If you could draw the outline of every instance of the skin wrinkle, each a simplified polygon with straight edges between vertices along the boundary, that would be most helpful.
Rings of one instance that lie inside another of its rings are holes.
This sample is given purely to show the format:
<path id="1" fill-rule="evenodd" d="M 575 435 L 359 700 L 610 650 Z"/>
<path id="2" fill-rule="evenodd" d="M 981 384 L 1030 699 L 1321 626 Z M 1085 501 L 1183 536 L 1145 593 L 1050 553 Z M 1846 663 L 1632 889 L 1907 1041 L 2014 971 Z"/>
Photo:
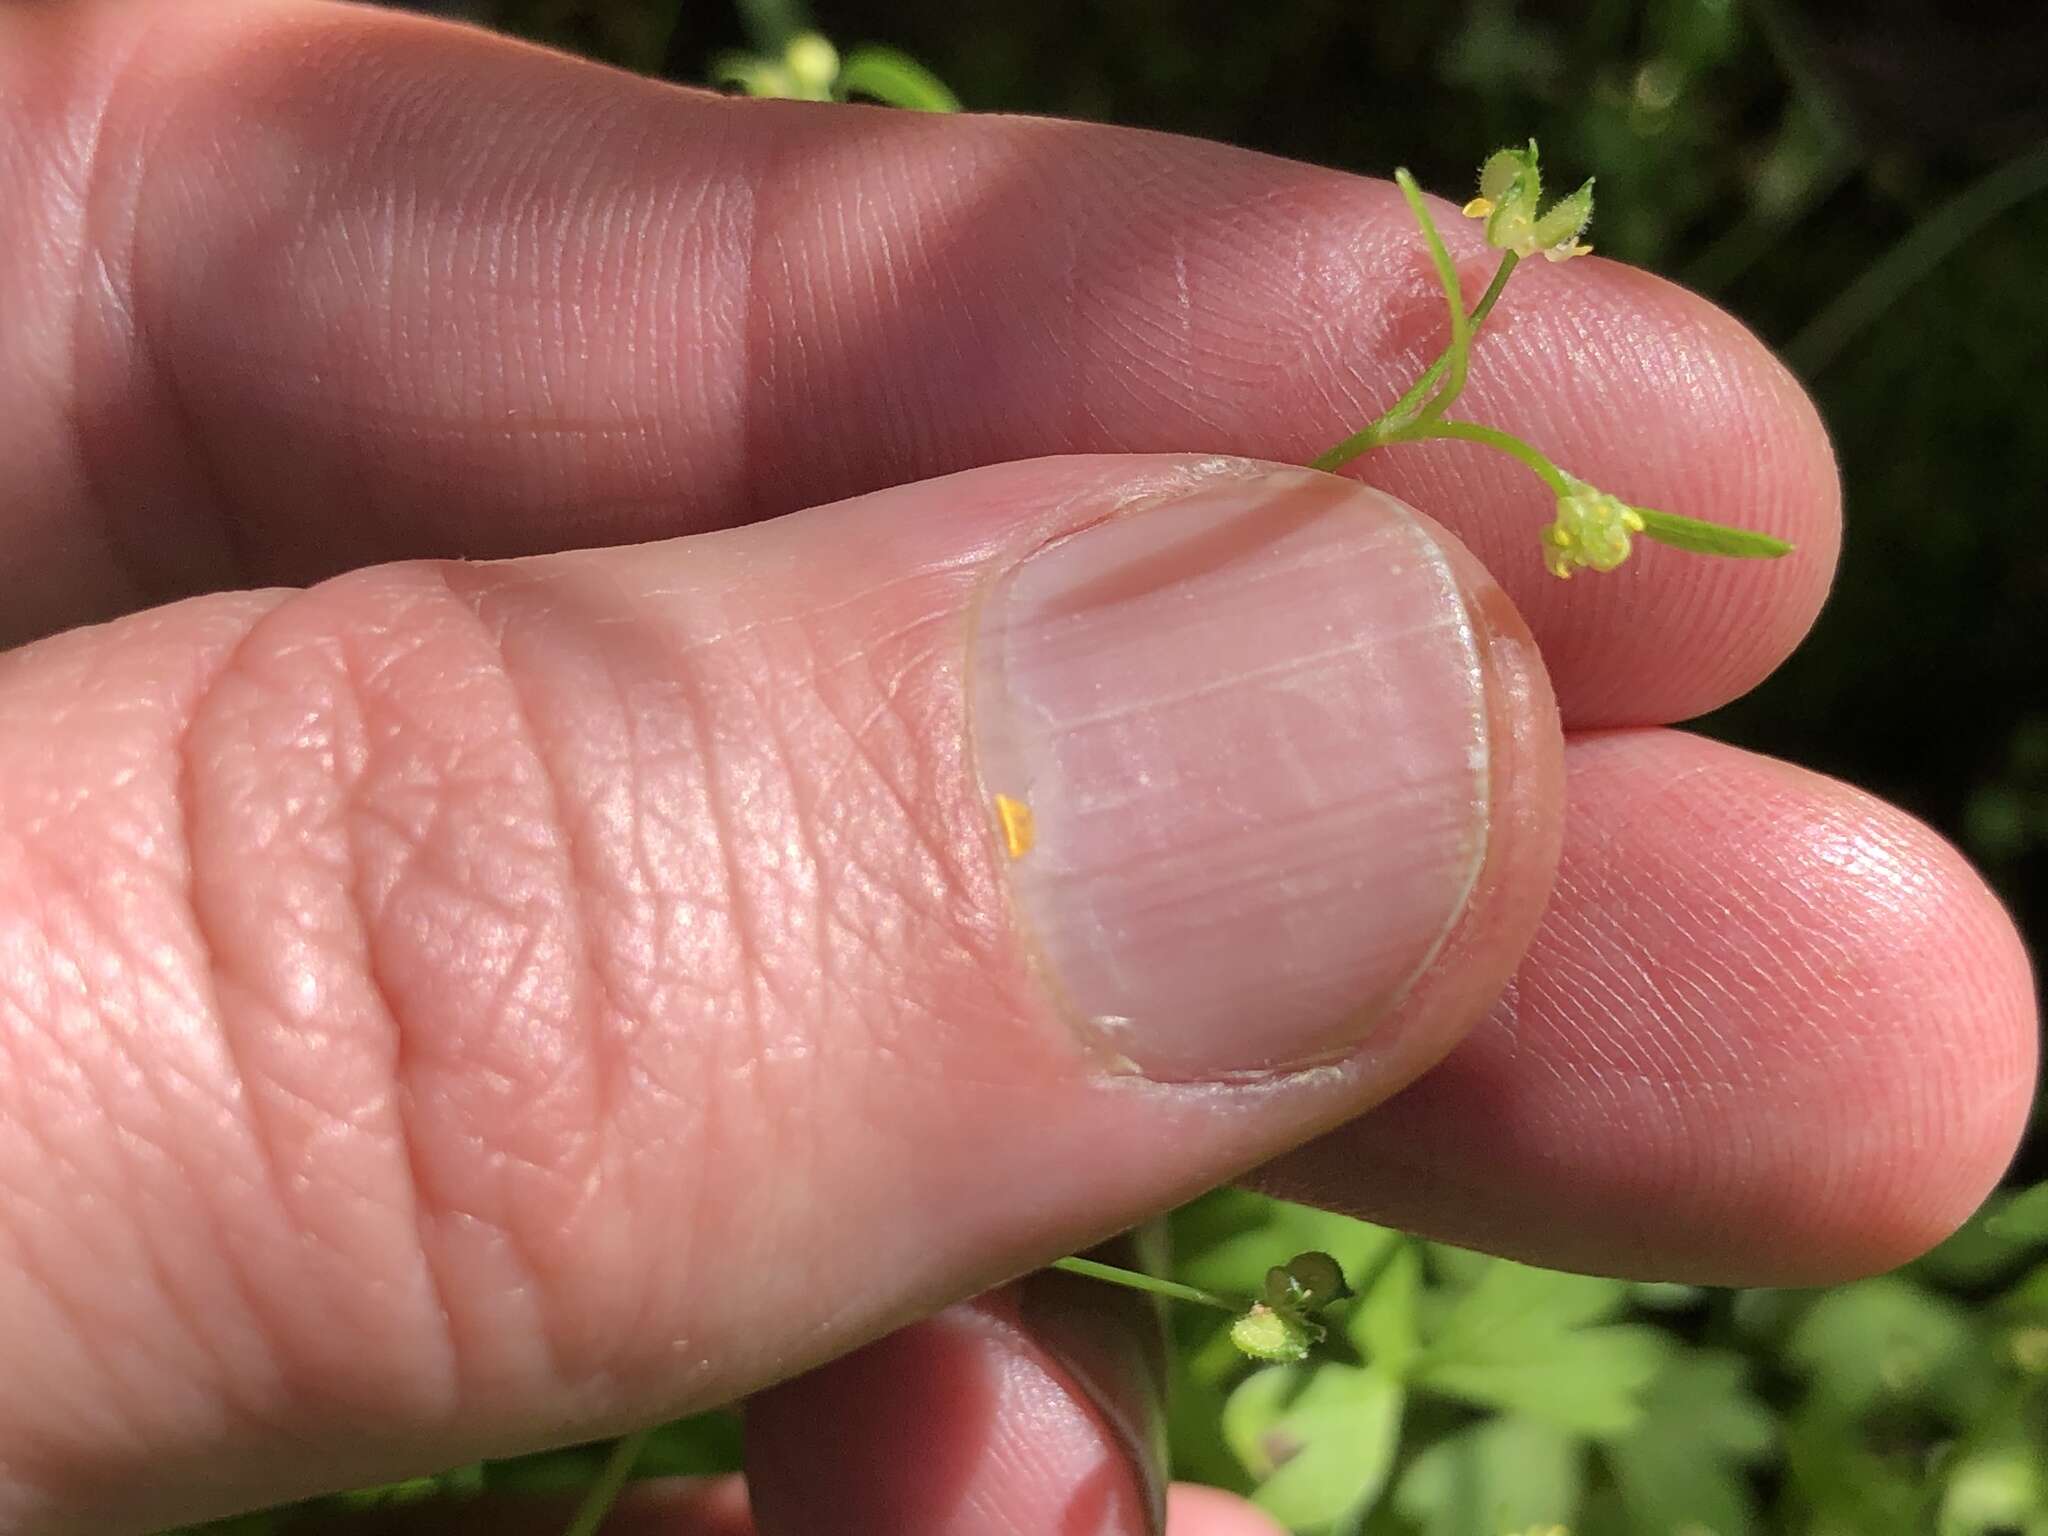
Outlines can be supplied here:
<path id="1" fill-rule="evenodd" d="M 445 563 L 434 568 L 451 599 L 472 615 L 478 631 L 492 651 L 512 714 L 511 725 L 538 769 L 548 824 L 557 830 L 566 856 L 567 878 L 562 881 L 564 908 L 578 962 L 578 985 L 565 1013 L 574 1018 L 584 1057 L 591 1065 L 592 1116 L 600 1134 L 616 1120 L 617 1052 L 606 1048 L 631 1016 L 612 987 L 596 942 L 589 901 L 594 885 L 588 851 L 535 725 L 535 708 L 518 669 L 510 665 L 504 646 L 503 622 L 486 617 L 490 590 L 459 579 L 458 569 Z M 506 1235 L 532 1292 L 545 1295 L 544 1264 L 514 1224 L 507 1224 Z M 549 1166 L 546 1173 L 589 1188 L 592 1178 L 600 1178 L 605 1149 L 595 1148 L 591 1166 L 579 1170 Z M 554 1337 L 544 1330 L 541 1339 L 547 1367 L 559 1381 L 570 1379 Z M 539 933 L 529 928 L 528 944 L 539 942 Z"/>
<path id="2" fill-rule="evenodd" d="M 417 1250 L 441 1327 L 433 1352 L 450 1381 L 460 1379 L 461 1346 L 453 1326 L 451 1300 L 426 1239 L 427 1186 L 405 1081 L 409 1037 L 387 976 L 379 964 L 372 911 L 364 889 L 360 838 L 346 832 L 341 840 L 345 867 L 337 872 L 360 963 L 360 972 L 390 1051 L 390 1106 L 395 1115 L 399 1158 L 405 1172 L 403 1191 L 404 1214 L 420 1245 Z M 341 646 L 332 658 L 339 686 L 328 698 L 354 711 L 356 734 L 362 734 L 363 688 L 378 680 L 382 666 L 363 667 L 348 654 L 355 647 Z M 360 805 L 351 805 L 368 765 L 361 761 L 345 767 L 338 752 L 328 770 L 339 793 L 333 812 L 345 824 L 360 815 Z M 232 1016 L 222 1013 L 223 1033 L 233 1032 Z"/>
<path id="3" fill-rule="evenodd" d="M 163 1265 L 160 1250 L 138 1230 L 135 1234 L 143 1262 L 155 1277 L 158 1293 L 180 1314 L 179 1321 L 192 1345 L 215 1363 L 218 1384 L 225 1395 L 217 1400 L 220 1408 L 234 1413 L 242 1384 L 219 1351 L 219 1346 L 206 1330 L 193 1326 L 195 1316 L 183 1288 Z M 183 1073 L 182 1066 L 169 1056 L 145 1064 L 132 1053 L 131 1029 L 97 1030 L 92 1037 L 96 1044 L 122 1051 L 134 1069 L 127 1079 L 149 1090 L 159 1118 L 168 1119 L 169 1102 L 159 1090 L 163 1080 L 158 1074 L 168 1069 L 171 1083 L 181 1082 L 203 1090 L 204 1085 Z M 117 1113 L 98 1088 L 96 1075 L 79 1063 L 80 1070 L 70 1075 L 73 1081 L 92 1090 L 97 1103 L 96 1115 L 107 1124 L 124 1126 L 128 1133 L 121 1144 L 131 1162 L 136 1149 L 148 1145 L 148 1134 L 129 1117 Z M 217 645 L 194 656 L 198 671 L 186 687 L 202 698 L 220 672 L 231 662 L 218 653 L 233 647 Z M 178 878 L 178 870 L 168 871 L 179 890 L 171 892 L 172 904 L 167 910 L 181 911 L 189 918 L 189 931 L 199 944 L 203 957 L 205 936 L 195 905 L 190 900 L 189 884 Z M 115 1372 L 101 1347 L 107 1336 L 92 1329 L 71 1331 L 80 1345 L 100 1358 L 102 1372 L 112 1381 L 125 1378 L 126 1372 Z M 132 966 L 142 958 L 134 949 L 125 949 L 126 964 L 106 981 L 125 982 L 128 1001 L 136 1001 Z M 123 1353 L 124 1363 L 132 1364 L 138 1354 L 160 1354 L 161 1339 L 152 1339 L 147 1346 L 137 1339 L 129 1341 L 133 1347 Z M 99 1183 L 57 1147 L 45 1141 L 46 1152 L 90 1183 Z M 73 694 L 75 709 L 84 709 L 97 695 L 91 678 Z M 174 803 L 166 813 L 181 820 L 183 801 L 177 784 L 171 782 L 163 787 Z M 85 807 L 86 786 L 80 783 L 74 792 L 77 797 L 66 810 L 67 817 Z M 84 975 L 74 964 L 75 995 L 82 1004 L 84 997 Z M 66 1036 L 61 1032 L 46 1032 L 42 1038 L 52 1047 L 61 1049 Z M 262 610 L 261 605 L 243 604 L 251 624 Z M 48 936 L 53 931 L 46 912 L 36 930 Z M 128 1401 L 125 1386 L 108 1395 L 109 1401 Z M 230 1272 L 246 1303 L 247 1292 L 232 1264 Z M 161 1148 L 167 1166 L 177 1166 L 172 1148 Z M 210 1203 L 201 1201 L 201 1214 L 211 1220 L 215 1209 Z M 153 722 L 154 710 L 144 714 L 138 723 L 146 730 Z M 173 730 L 169 735 L 174 755 L 183 734 Z M 108 1007 L 107 995 L 102 988 L 97 1010 Z M 190 990 L 170 985 L 166 976 L 166 990 L 176 993 Z M 127 774 L 116 774 L 116 788 L 127 781 Z M 32 1116 L 20 1122 L 26 1130 L 35 1124 Z M 149 961 L 142 975 L 148 976 L 155 962 Z M 252 1306 L 248 1311 L 252 1320 L 256 1315 Z M 249 1405 L 242 1403 L 241 1410 L 245 1415 Z M 46 880 L 38 888 L 49 890 Z M 102 1317 L 102 1325 L 113 1321 Z M 75 893 L 84 897 L 83 887 Z M 119 1200 L 110 1202 L 119 1209 Z M 52 1298 L 62 1293 L 52 1290 Z M 169 699 L 164 704 L 175 707 Z"/>
<path id="4" fill-rule="evenodd" d="M 660 815 L 644 790 L 662 759 L 658 748 L 651 748 L 645 738 L 644 713 L 630 707 L 629 685 L 619 672 L 612 647 L 602 643 L 608 628 L 622 628 L 624 617 L 597 621 L 598 651 L 617 719 L 623 722 L 626 747 L 622 760 L 604 766 L 623 769 L 623 790 L 632 851 L 627 882 L 640 892 L 659 891 L 649 921 L 630 925 L 628 938 L 644 941 L 648 951 L 642 971 L 649 988 L 648 1006 L 655 1016 L 664 1011 L 662 992 L 680 985 L 696 992 L 691 1008 L 709 1013 L 721 1006 L 726 992 L 720 977 L 695 978 L 688 970 L 662 964 L 661 935 L 671 929 L 665 918 L 678 899 L 674 892 L 659 890 L 659 860 L 647 841 L 648 829 Z M 674 1262 L 687 1270 L 695 1232 L 708 1229 L 712 1181 L 688 1180 L 683 1195 L 690 1207 L 665 1241 Z M 721 1094 L 702 1094 L 684 1102 L 704 1146 L 721 1146 Z M 620 1069 L 638 1092 L 650 1091 L 652 1079 L 635 1057 L 646 1021 L 630 1009 L 619 1016 L 635 1021 L 622 1043 L 629 1056 Z M 622 1331 L 622 1339 L 642 1332 L 655 1300 L 645 1283 L 636 1286 L 631 1312 L 637 1326 Z M 611 963 L 616 965 L 629 943 L 615 939 L 605 947 Z M 629 1099 L 623 1091 L 612 1099 L 611 1116 L 616 1121 Z M 733 918 L 730 891 L 716 909 L 729 925 Z M 609 1368 L 623 1371 L 630 1363 L 622 1355 Z M 691 899 L 700 904 L 713 901 L 708 893 L 698 893 Z M 679 818 L 667 830 L 688 830 Z M 583 799 L 594 806 L 598 797 L 586 791 Z M 557 769 L 566 780 L 570 770 Z"/>
<path id="5" fill-rule="evenodd" d="M 191 810 L 197 788 L 189 722 L 199 717 L 222 677 L 232 675 L 255 625 L 253 621 L 200 685 L 171 746 L 177 770 L 167 787 L 180 845 L 184 851 L 180 900 L 196 950 L 195 966 L 200 978 L 194 1013 L 219 1025 L 214 1031 L 229 1077 L 221 1096 L 223 1109 L 233 1113 L 254 1153 L 253 1168 L 239 1161 L 235 1170 L 274 1202 L 280 1202 L 283 1182 L 271 1139 L 262 1134 L 261 1109 L 250 1101 L 245 1090 L 249 1082 L 219 981 L 225 969 L 196 888 L 196 847 Z M 291 1356 L 250 1275 L 226 1236 L 215 1201 L 198 1202 L 237 1303 L 256 1330 L 272 1369 L 282 1375 Z M 175 1081 L 183 1073 L 170 1053 L 138 1054 L 122 1030 L 111 1034 L 127 1052 L 138 1082 L 151 1085 L 168 1069 Z M 216 1364 L 224 1405 L 235 1405 L 246 1419 L 261 1412 L 256 1401 L 238 1401 L 241 1385 L 223 1357 L 210 1350 Z M 172 1281 L 148 1244 L 144 1244 L 162 1294 L 177 1304 L 183 1288 Z M 102 1105 L 104 1121 L 135 1136 L 132 1119 L 108 1112 Z M 176 1124 L 167 1101 L 157 1093 L 157 1109 L 167 1123 Z M 178 1164 L 178 1148 L 167 1145 L 160 1149 L 170 1167 Z M 196 1340 L 206 1349 L 203 1333 Z"/>
<path id="6" fill-rule="evenodd" d="M 152 346 L 146 312 L 137 304 L 134 287 L 144 227 L 138 212 L 154 171 L 155 133 L 138 133 L 118 157 L 105 153 L 106 127 L 119 99 L 147 93 L 127 89 L 140 61 L 152 61 L 154 28 L 135 30 L 127 46 L 115 59 L 93 118 L 93 131 L 82 177 L 80 247 L 101 282 L 74 285 L 70 327 L 72 370 L 65 416 L 90 504 L 97 508 L 106 546 L 127 585 L 147 602 L 165 595 L 156 562 L 146 556 L 134 526 L 120 509 L 123 503 L 97 469 L 101 458 L 85 420 L 82 334 L 97 319 L 113 325 L 122 337 L 125 368 L 152 381 L 170 405 L 172 420 L 188 434 L 194 422 L 173 378 Z M 215 501 L 211 528 L 191 518 L 193 539 L 213 552 L 204 563 L 211 581 L 222 587 L 250 586 L 254 578 L 223 502 Z M 218 492 L 220 486 L 204 456 L 187 453 L 188 471 L 199 486 Z M 105 252 L 118 248 L 121 258 L 110 263 Z M 187 497 L 169 497 L 168 502 L 190 504 Z"/>
<path id="7" fill-rule="evenodd" d="M 807 954 L 817 967 L 817 982 L 824 997 L 838 992 L 829 893 L 835 886 L 831 853 L 820 837 L 813 802 L 819 796 L 805 785 L 802 765 L 816 757 L 795 750 L 782 707 L 786 691 L 762 687 L 761 678 L 788 675 L 790 655 L 773 647 L 779 638 L 791 639 L 814 688 L 820 678 L 799 622 L 787 620 L 757 630 L 750 643 L 760 652 L 760 663 L 733 669 L 771 746 L 766 756 L 775 765 L 791 822 L 788 844 L 796 849 L 795 859 L 770 859 L 768 866 L 791 899 L 793 910 L 768 950 L 796 949 L 800 994 L 810 984 L 801 959 Z M 838 1038 L 828 1008 L 812 1008 L 810 997 L 776 997 L 782 1015 L 794 1021 L 812 1015 L 817 1041 Z M 773 992 L 772 977 L 765 982 Z"/>
<path id="8" fill-rule="evenodd" d="M 72 477 L 84 492 L 83 501 L 96 515 L 96 528 L 113 562 L 119 583 L 135 595 L 147 593 L 134 549 L 124 539 L 106 498 L 98 494 L 93 468 L 94 458 L 87 445 L 79 397 L 83 375 L 78 360 L 81 317 L 95 304 L 118 315 L 132 333 L 134 322 L 132 308 L 111 278 L 102 252 L 85 236 L 93 192 L 101 167 L 100 141 L 105 119 L 104 107 L 86 114 L 91 128 L 81 152 L 82 169 L 75 205 L 78 228 L 73 240 L 52 240 L 49 245 L 76 246 L 77 254 L 69 288 L 75 296 L 68 324 L 64 326 L 67 354 L 63 367 L 65 389 L 58 415 L 72 462 Z M 114 76 L 117 80 L 123 66 L 117 63 Z"/>
<path id="9" fill-rule="evenodd" d="M 429 1134 L 446 1128 L 438 1120 L 421 1125 L 417 1083 L 421 1068 L 402 1055 L 395 1072 L 403 1087 L 397 1099 L 408 1124 L 404 1140 L 422 1198 L 418 1207 L 420 1238 L 444 1298 L 454 1289 L 447 1278 L 447 1267 L 475 1249 L 467 1242 L 459 1251 L 451 1249 L 445 1235 L 452 1221 L 455 1232 L 480 1227 L 494 1263 L 512 1263 L 512 1274 L 492 1276 L 484 1285 L 505 1299 L 523 1296 L 553 1301 L 554 1327 L 542 1327 L 534 1337 L 543 1351 L 538 1367 L 551 1381 L 570 1381 L 557 1330 L 581 1309 L 564 1305 L 557 1285 L 549 1280 L 550 1263 L 534 1248 L 532 1236 L 518 1217 L 536 1198 L 507 1190 L 502 1176 L 493 1180 L 493 1199 L 510 1202 L 502 1213 L 490 1216 L 428 1196 L 436 1182 L 419 1160 Z M 566 829 L 556 780 L 547 770 L 547 756 L 533 749 L 531 719 L 520 720 L 521 702 L 513 670 L 502 659 L 502 637 L 495 627 L 484 622 L 472 596 L 450 585 L 448 567 L 435 567 L 433 574 L 444 599 L 461 613 L 498 659 L 490 668 L 505 717 L 497 724 L 513 728 L 550 810 L 542 813 L 551 828 Z M 571 1212 L 586 1205 L 603 1156 L 595 1146 L 564 1164 L 565 1147 L 550 1150 L 544 1163 L 518 1151 L 513 1141 L 491 1138 L 462 1154 L 465 1161 L 488 1157 L 494 1166 L 516 1172 L 522 1167 L 538 1175 L 543 1186 L 559 1186 L 562 1194 L 574 1193 Z M 575 1009 L 586 1017 L 575 1043 L 563 1049 L 570 1067 L 553 1069 L 547 1080 L 532 1085 L 500 1075 L 497 1082 L 523 1097 L 542 1102 L 552 1098 L 565 1070 L 588 1069 L 591 1089 L 602 1100 L 606 1078 L 586 1002 Z M 523 986 L 522 975 L 532 974 L 525 960 L 540 952 L 538 946 L 555 942 L 539 924 L 525 921 L 521 907 L 509 909 L 523 931 L 519 955 L 502 968 L 497 984 L 500 997 L 477 1010 L 481 1018 L 505 1018 L 504 998 Z M 539 838 L 537 846 L 553 846 L 568 859 L 563 873 L 549 880 L 575 935 L 588 933 L 577 907 L 580 886 L 574 874 L 573 842 L 565 851 L 552 833 Z M 480 1383 L 490 1378 L 462 1359 L 461 1335 L 448 1316 L 457 1351 L 456 1378 Z M 452 892 L 466 905 L 497 900 L 488 889 L 480 891 L 465 884 Z M 408 829 L 407 839 L 426 849 L 435 839 L 435 826 Z M 451 803 L 444 792 L 434 798 L 435 825 L 444 817 Z M 383 985 L 388 1007 L 398 1007 L 397 989 L 387 981 Z M 488 1058 L 465 1062 L 465 1071 L 489 1070 Z M 549 1029 L 563 1014 L 548 1004 Z M 605 1116 L 596 1114 L 587 1123 L 602 1127 Z M 588 1133 L 573 1138 L 579 1144 L 590 1143 Z"/>

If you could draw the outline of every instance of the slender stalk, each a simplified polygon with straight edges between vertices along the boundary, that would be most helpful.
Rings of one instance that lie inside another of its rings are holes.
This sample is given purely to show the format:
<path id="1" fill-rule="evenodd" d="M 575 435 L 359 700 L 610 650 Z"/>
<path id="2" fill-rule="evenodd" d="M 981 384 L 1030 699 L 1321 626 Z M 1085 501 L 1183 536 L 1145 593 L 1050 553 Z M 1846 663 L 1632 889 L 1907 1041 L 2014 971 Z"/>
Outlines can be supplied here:
<path id="1" fill-rule="evenodd" d="M 1309 462 L 1307 467 L 1330 473 L 1369 451 L 1384 444 L 1387 439 L 1383 434 L 1387 429 L 1387 422 L 1394 416 L 1391 411 L 1388 416 L 1371 424 L 1343 440 Z"/>
<path id="2" fill-rule="evenodd" d="M 1849 343 L 1993 219 L 2027 199 L 2048 191 L 2048 142 L 2002 164 L 1931 213 L 1844 290 L 1785 346 L 1785 355 L 1797 370 L 1810 378 L 1826 368 Z"/>
<path id="3" fill-rule="evenodd" d="M 1079 1257 L 1067 1257 L 1053 1262 L 1054 1269 L 1170 1299 L 1197 1304 L 1234 1314 L 1243 1312 L 1250 1303 L 1232 1299 L 1213 1292 L 1143 1273 Z"/>
<path id="4" fill-rule="evenodd" d="M 1565 474 L 1542 453 L 1510 434 L 1478 423 L 1438 419 L 1413 423 L 1394 432 L 1385 439 L 1388 443 L 1449 439 L 1479 443 L 1509 454 L 1532 470 L 1560 497 L 1570 494 L 1572 486 Z"/>
<path id="5" fill-rule="evenodd" d="M 563 1536 L 594 1536 L 611 1510 L 652 1434 L 651 1428 L 626 1435 L 616 1443 L 595 1481 L 588 1490 L 565 1531 Z"/>
<path id="6" fill-rule="evenodd" d="M 1390 440 L 1388 434 L 1411 421 L 1451 364 L 1453 347 L 1447 347 L 1429 367 L 1377 421 L 1311 460 L 1308 467 L 1330 472 Z M 1492 278 L 1469 317 L 1469 333 L 1476 333 L 1494 308 L 1520 258 L 1514 251 L 1504 252 Z"/>
<path id="7" fill-rule="evenodd" d="M 1469 353 L 1471 328 L 1456 267 L 1440 235 L 1417 183 L 1404 167 L 1395 171 L 1395 180 L 1423 234 L 1446 301 L 1451 328 L 1445 383 L 1421 411 L 1426 418 L 1442 414 L 1462 390 Z"/>

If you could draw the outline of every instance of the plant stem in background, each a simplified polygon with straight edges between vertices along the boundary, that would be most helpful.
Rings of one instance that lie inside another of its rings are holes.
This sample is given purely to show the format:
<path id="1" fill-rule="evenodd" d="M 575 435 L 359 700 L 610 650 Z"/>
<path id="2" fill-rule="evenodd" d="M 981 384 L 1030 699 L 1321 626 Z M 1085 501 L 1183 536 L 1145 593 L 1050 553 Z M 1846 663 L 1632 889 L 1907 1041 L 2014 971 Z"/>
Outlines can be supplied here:
<path id="1" fill-rule="evenodd" d="M 652 1435 L 651 1428 L 626 1435 L 617 1441 L 595 1481 L 587 1491 L 565 1531 L 563 1536 L 594 1536 L 611 1510 Z"/>
<path id="2" fill-rule="evenodd" d="M 1995 168 L 1921 221 L 1838 296 L 1791 340 L 1785 350 L 1788 362 L 1809 378 L 1824 370 L 1852 340 L 1995 217 L 2031 197 L 2048 191 L 2048 142 Z"/>

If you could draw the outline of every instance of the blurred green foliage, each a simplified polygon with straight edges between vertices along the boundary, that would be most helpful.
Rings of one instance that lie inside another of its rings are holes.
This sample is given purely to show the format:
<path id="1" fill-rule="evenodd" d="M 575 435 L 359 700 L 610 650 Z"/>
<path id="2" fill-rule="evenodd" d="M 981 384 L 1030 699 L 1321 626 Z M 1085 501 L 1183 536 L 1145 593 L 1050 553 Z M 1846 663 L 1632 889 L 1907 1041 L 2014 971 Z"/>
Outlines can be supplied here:
<path id="1" fill-rule="evenodd" d="M 1711 294 L 1785 350 L 1818 397 L 1842 459 L 1850 532 L 1837 594 L 1813 638 L 1770 684 L 1707 723 L 1714 733 L 1845 776 L 1907 806 L 1959 841 L 1992 876 L 2037 948 L 2048 927 L 2048 390 L 2048 98 L 2039 89 L 2048 13 L 2033 0 L 1948 8 L 1880 0 L 1816 10 L 1756 0 L 1273 0 L 1257 5 L 1059 0 L 964 13 L 957 0 L 820 0 L 810 14 L 836 42 L 885 42 L 926 63 L 972 107 L 1040 111 L 1171 129 L 1377 174 L 1404 162 L 1438 188 L 1461 188 L 1488 150 L 1537 135 L 1551 163 L 1599 173 L 1601 250 L 1672 274 Z M 1942 1249 L 1899 1273 L 1825 1291 L 1715 1291 L 1556 1275 L 1232 1191 L 1175 1214 L 1177 1278 L 1217 1291 L 1256 1295 L 1269 1265 L 1305 1248 L 1333 1252 L 1365 1294 L 1332 1312 L 1332 1341 L 1301 1365 L 1254 1366 L 1229 1345 L 1225 1315 L 1176 1308 L 1172 1421 L 1176 1473 L 1248 1492 L 1296 1530 L 1386 1536 L 1495 1536 L 1565 1524 L 1575 1536 L 2048 1536 L 2048 1184 L 2000 1196 Z M 703 80 L 736 47 L 772 52 L 801 17 L 788 0 L 678 6 L 675 0 L 474 0 L 473 17 L 673 79 Z M 581 1447 L 348 1496 L 353 1501 L 568 1491 L 594 1477 L 602 1449 Z M 737 1466 L 737 1422 L 712 1414 L 661 1431 L 642 1473 Z M 2048 1176 L 2037 1135 L 2015 1182 Z M 266 1533 L 292 1521 L 267 1514 L 231 1528 Z"/>

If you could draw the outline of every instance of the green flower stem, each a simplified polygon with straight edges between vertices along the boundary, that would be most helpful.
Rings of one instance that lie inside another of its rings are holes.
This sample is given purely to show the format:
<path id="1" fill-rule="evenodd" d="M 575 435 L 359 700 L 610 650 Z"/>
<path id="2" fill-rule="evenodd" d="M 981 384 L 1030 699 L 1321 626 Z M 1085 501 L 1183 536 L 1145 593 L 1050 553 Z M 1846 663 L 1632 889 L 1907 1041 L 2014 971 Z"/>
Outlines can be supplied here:
<path id="1" fill-rule="evenodd" d="M 1450 367 L 1455 346 L 1449 346 L 1379 419 L 1311 460 L 1308 467 L 1328 472 L 1391 440 L 1388 434 L 1411 420 Z M 1485 292 L 1469 314 L 1468 335 L 1476 333 L 1491 313 L 1521 257 L 1516 252 L 1504 252 Z"/>
<path id="2" fill-rule="evenodd" d="M 1479 443 L 1510 455 L 1532 470 L 1559 498 L 1571 494 L 1573 487 L 1570 478 L 1544 455 L 1520 439 L 1500 430 L 1474 422 L 1439 420 L 1414 422 L 1389 434 L 1385 440 L 1390 443 L 1448 439 Z"/>
<path id="3" fill-rule="evenodd" d="M 1213 1292 L 1143 1273 L 1079 1257 L 1066 1257 L 1054 1262 L 1051 1267 L 1056 1270 L 1105 1282 L 1170 1299 L 1193 1303 L 1234 1314 L 1244 1311 L 1248 1303 L 1228 1298 Z"/>
<path id="4" fill-rule="evenodd" d="M 628 1435 L 617 1441 L 595 1481 L 588 1490 L 565 1531 L 563 1536 L 594 1536 L 611 1510 L 652 1435 L 651 1427 Z"/>
<path id="5" fill-rule="evenodd" d="M 1430 256 L 1444 294 L 1452 333 L 1446 355 L 1446 377 L 1442 386 L 1421 411 L 1425 418 L 1440 415 L 1463 389 L 1470 346 L 1471 328 L 1457 271 L 1426 204 L 1418 184 L 1404 167 L 1395 171 L 1395 180 L 1425 238 Z"/>

